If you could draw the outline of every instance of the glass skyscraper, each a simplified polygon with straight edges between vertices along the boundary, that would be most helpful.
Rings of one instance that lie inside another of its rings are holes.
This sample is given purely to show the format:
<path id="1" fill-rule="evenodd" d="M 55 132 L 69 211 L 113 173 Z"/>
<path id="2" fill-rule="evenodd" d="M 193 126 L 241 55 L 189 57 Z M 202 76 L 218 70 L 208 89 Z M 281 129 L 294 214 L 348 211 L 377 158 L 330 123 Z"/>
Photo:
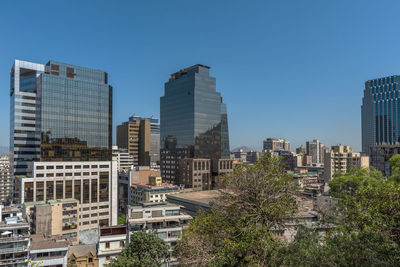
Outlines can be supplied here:
<path id="1" fill-rule="evenodd" d="M 161 166 L 162 175 L 165 181 L 174 182 L 177 175 L 178 162 L 182 158 L 201 158 L 215 160 L 222 158 L 229 158 L 229 144 L 228 123 L 226 107 L 222 100 L 221 94 L 216 91 L 216 78 L 209 76 L 210 67 L 198 64 L 193 66 L 179 71 L 171 75 L 169 81 L 165 83 L 165 90 L 164 95 L 160 99 L 160 106 Z"/>
<path id="2" fill-rule="evenodd" d="M 11 70 L 11 85 L 10 96 L 11 100 L 10 125 L 10 151 L 11 149 L 14 176 L 30 176 L 29 164 L 34 161 L 111 161 L 112 135 L 112 88 L 108 83 L 108 76 L 106 72 L 98 70 L 51 61 L 46 64 L 40 64 L 16 60 Z"/>
<path id="3" fill-rule="evenodd" d="M 365 87 L 362 105 L 361 109 L 362 113 L 362 151 L 368 155 L 371 146 L 380 145 L 398 145 L 400 141 L 400 103 L 399 90 L 400 76 L 390 76 L 387 77 L 370 80 L 365 83 Z"/>

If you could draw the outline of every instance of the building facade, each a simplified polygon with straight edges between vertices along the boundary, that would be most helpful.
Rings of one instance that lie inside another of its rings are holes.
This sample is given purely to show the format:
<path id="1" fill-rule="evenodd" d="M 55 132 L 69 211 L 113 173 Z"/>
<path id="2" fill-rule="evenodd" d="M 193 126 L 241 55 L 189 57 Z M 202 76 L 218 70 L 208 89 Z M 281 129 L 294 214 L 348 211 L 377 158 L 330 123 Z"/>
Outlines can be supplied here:
<path id="1" fill-rule="evenodd" d="M 14 191 L 14 181 L 11 174 L 10 165 L 10 160 L 9 155 L 4 155 L 0 157 L 0 201 L 3 203 L 7 202 L 11 200 L 12 200 Z"/>
<path id="2" fill-rule="evenodd" d="M 73 198 L 79 201 L 79 213 L 83 215 L 79 219 L 79 229 L 84 230 L 96 228 L 103 226 L 115 225 L 117 222 L 117 198 L 112 196 L 117 196 L 117 179 L 116 162 L 106 161 L 102 162 L 92 161 L 88 162 L 35 162 L 33 165 L 33 178 L 20 178 L 21 203 L 30 202 L 69 199 Z"/>
<path id="3" fill-rule="evenodd" d="M 336 172 L 340 172 L 344 173 L 348 172 L 352 168 L 365 168 L 369 167 L 369 157 L 353 152 L 350 146 L 336 145 L 337 146 L 332 146 L 330 151 L 325 153 L 325 161 L 324 168 L 325 166 L 324 179 L 325 183 L 329 183 Z"/>
<path id="4" fill-rule="evenodd" d="M 147 184 L 142 184 L 140 183 L 131 185 L 130 190 L 130 194 L 128 198 L 130 205 L 136 205 L 146 203 L 158 203 L 165 202 L 167 198 L 167 195 L 179 192 L 178 186 L 166 183 L 162 183 L 162 177 L 150 176 L 149 183 Z"/>
<path id="5" fill-rule="evenodd" d="M 12 206 L 5 207 L 0 204 L 0 266 L 9 266 L 11 267 L 28 266 L 29 259 L 30 237 L 30 227 L 23 209 Z"/>
<path id="6" fill-rule="evenodd" d="M 290 151 L 290 142 L 284 139 L 280 138 L 267 138 L 263 143 L 263 151 L 273 151 L 271 152 L 278 150 Z"/>
<path id="7" fill-rule="evenodd" d="M 70 244 L 68 240 L 57 236 L 48 237 L 41 235 L 32 235 L 31 238 L 30 255 L 31 261 L 37 264 L 36 266 L 44 267 L 47 266 L 51 267 L 55 266 L 62 267 L 67 267 L 67 259 L 69 244 Z"/>
<path id="8" fill-rule="evenodd" d="M 127 236 L 126 232 L 127 228 L 125 225 L 122 226 L 104 227 L 100 228 L 99 235 L 99 240 L 97 246 L 97 250 L 99 262 L 99 267 L 107 267 L 115 257 L 119 256 L 119 255 L 126 246 L 127 242 Z"/>
<path id="9" fill-rule="evenodd" d="M 161 170 L 164 181 L 178 184 L 180 161 L 183 158 L 201 158 L 215 160 L 230 157 L 227 112 L 220 93 L 216 91 L 216 79 L 210 76 L 210 67 L 198 64 L 179 71 L 171 75 L 169 81 L 165 83 L 165 88 L 164 95 L 160 99 L 160 113 Z"/>
<path id="10" fill-rule="evenodd" d="M 400 140 L 400 109 L 399 88 L 400 76 L 395 75 L 386 77 L 369 80 L 365 82 L 364 96 L 363 96 L 361 109 L 362 119 L 362 153 L 369 153 L 369 146 L 375 145 L 388 144 L 390 145 L 399 144 Z"/>
<path id="11" fill-rule="evenodd" d="M 133 116 L 129 117 L 129 121 L 147 119 L 150 123 L 150 133 L 151 137 L 150 146 L 150 164 L 153 168 L 160 165 L 160 124 L 159 119 L 154 116 L 152 116 L 148 118 L 144 118 L 137 116 L 139 115 L 134 114 Z"/>
<path id="12" fill-rule="evenodd" d="M 79 211 L 79 201 L 75 199 L 56 199 L 58 200 L 53 200 L 25 203 L 25 205 L 29 213 L 31 225 L 31 232 L 35 234 L 47 236 L 60 236 L 63 238 L 67 239 L 72 243 L 78 243 L 79 239 L 79 219 L 81 215 Z"/>
<path id="13" fill-rule="evenodd" d="M 127 149 L 121 149 L 117 147 L 119 146 L 113 146 L 112 155 L 112 160 L 117 162 L 117 169 L 119 172 L 124 171 L 129 171 L 132 167 L 134 165 L 134 161 L 132 155 L 131 157 Z"/>
<path id="14" fill-rule="evenodd" d="M 128 231 L 128 242 L 133 232 L 138 231 L 155 231 L 157 236 L 167 242 L 171 247 L 173 249 L 181 237 L 183 228 L 187 226 L 192 219 L 192 216 L 186 214 L 181 211 L 181 207 L 175 204 L 163 203 L 150 203 L 137 206 L 133 206 L 129 207 L 127 217 Z M 165 266 L 177 265 L 178 263 L 173 254 L 171 261 Z"/>
<path id="15" fill-rule="evenodd" d="M 324 163 L 324 159 L 326 148 L 319 140 L 315 139 L 312 141 L 307 141 L 306 144 L 306 154 L 309 156 L 311 156 L 312 162 L 314 164 L 322 164 Z"/>
<path id="16" fill-rule="evenodd" d="M 117 146 L 123 149 L 127 149 L 130 156 L 133 158 L 133 162 L 135 166 L 150 166 L 151 131 L 150 122 L 146 119 L 136 118 L 131 121 L 125 122 L 117 126 Z"/>

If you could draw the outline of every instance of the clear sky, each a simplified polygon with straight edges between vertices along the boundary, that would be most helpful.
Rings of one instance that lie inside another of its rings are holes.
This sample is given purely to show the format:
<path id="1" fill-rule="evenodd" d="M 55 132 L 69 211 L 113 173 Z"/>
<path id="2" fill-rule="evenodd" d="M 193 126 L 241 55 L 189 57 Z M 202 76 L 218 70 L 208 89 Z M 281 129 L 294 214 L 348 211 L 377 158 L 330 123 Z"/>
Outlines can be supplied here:
<path id="1" fill-rule="evenodd" d="M 361 142 L 360 108 L 365 80 L 400 73 L 400 22 L 399 17 L 400 1 L 298 0 L 286 1 L 216 0 L 186 1 L 163 0 L 155 1 L 26 1 L 0 0 L 0 126 L 0 146 L 9 146 L 9 72 L 15 58 L 44 64 L 51 59 L 68 63 L 101 69 L 109 73 L 109 82 L 114 86 L 114 127 L 134 113 L 145 116 L 159 115 L 159 99 L 163 94 L 163 87 L 170 74 L 182 68 L 198 63 L 211 66 L 211 74 L 217 78 L 217 90 L 221 92 L 228 109 L 231 149 L 244 144 L 260 150 L 265 137 L 282 137 L 290 140 L 293 148 L 305 143 L 309 139 L 317 138 L 327 145 L 340 143 L 350 145 L 356 150 L 360 150 Z"/>

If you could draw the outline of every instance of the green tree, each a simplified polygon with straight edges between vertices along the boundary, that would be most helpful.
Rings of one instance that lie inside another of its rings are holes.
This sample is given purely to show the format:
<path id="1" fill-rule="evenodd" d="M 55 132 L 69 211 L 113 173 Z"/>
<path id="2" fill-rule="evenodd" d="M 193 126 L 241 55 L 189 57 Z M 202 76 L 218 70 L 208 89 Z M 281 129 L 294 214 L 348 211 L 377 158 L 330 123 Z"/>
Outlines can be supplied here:
<path id="1" fill-rule="evenodd" d="M 254 165 L 244 165 L 235 169 L 232 175 L 225 177 L 223 183 L 224 189 L 220 191 L 221 195 L 212 205 L 210 213 L 199 213 L 184 232 L 181 242 L 177 246 L 180 263 L 187 266 L 197 265 L 216 266 L 241 266 L 266 265 L 274 250 L 281 245 L 282 241 L 274 237 L 275 230 L 282 226 L 285 220 L 297 211 L 297 206 L 294 195 L 296 188 L 292 177 L 285 173 L 280 158 L 268 155 Z"/>
<path id="2" fill-rule="evenodd" d="M 117 221 L 118 225 L 121 225 L 126 224 L 126 215 L 121 215 L 123 216 L 118 217 Z"/>
<path id="3" fill-rule="evenodd" d="M 147 233 L 143 231 L 133 232 L 131 237 L 129 246 L 123 250 L 121 254 L 116 258 L 112 261 L 111 266 L 116 267 L 137 267 L 141 266 L 156 267 L 160 266 L 163 261 L 167 261 L 171 258 L 170 248 L 168 244 L 153 233 Z"/>

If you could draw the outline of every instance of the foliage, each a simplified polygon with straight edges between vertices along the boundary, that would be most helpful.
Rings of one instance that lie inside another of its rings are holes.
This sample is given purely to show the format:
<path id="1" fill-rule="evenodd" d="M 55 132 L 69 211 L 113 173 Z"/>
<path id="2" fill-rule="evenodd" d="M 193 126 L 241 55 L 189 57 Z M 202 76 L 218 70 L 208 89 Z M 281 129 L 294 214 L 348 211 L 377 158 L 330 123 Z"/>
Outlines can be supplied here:
<path id="1" fill-rule="evenodd" d="M 178 245 L 178 254 L 181 264 L 190 266 L 194 264 L 212 266 L 242 266 L 265 265 L 274 248 L 280 246 L 281 240 L 274 238 L 274 230 L 283 225 L 284 220 L 295 213 L 298 208 L 293 194 L 296 188 L 292 177 L 286 174 L 279 158 L 268 155 L 253 166 L 245 165 L 235 169 L 233 174 L 225 178 L 224 182 L 225 188 L 221 191 L 221 195 L 212 205 L 210 213 L 201 213 L 191 222 L 187 231 L 185 231 L 181 241 Z"/>
<path id="2" fill-rule="evenodd" d="M 146 266 L 153 267 L 160 266 L 163 260 L 168 261 L 170 257 L 169 245 L 164 241 L 155 235 L 155 233 L 147 233 L 143 231 L 133 232 L 132 234 L 129 246 L 123 250 L 121 254 L 116 258 L 112 261 L 111 266 L 116 267 L 133 267 Z"/>
<path id="3" fill-rule="evenodd" d="M 380 172 L 372 168 L 351 170 L 349 173 L 336 175 L 330 184 L 331 194 L 339 200 L 335 212 L 340 217 L 323 236 L 316 230 L 304 228 L 300 224 L 295 240 L 289 243 L 276 237 L 274 232 L 284 226 L 285 219 L 293 215 L 298 210 L 294 199 L 295 189 L 292 177 L 285 174 L 278 158 L 268 155 L 253 166 L 243 165 L 224 180 L 225 189 L 221 191 L 221 196 L 212 204 L 210 212 L 198 214 L 185 231 L 177 247 L 178 257 L 182 265 L 187 266 L 347 266 L 400 266 L 400 183 L 396 182 L 400 174 L 400 156 L 390 161 L 393 167 L 398 168 L 399 172 L 394 169 L 391 180 L 385 179 Z"/>
<path id="4" fill-rule="evenodd" d="M 121 215 L 123 216 L 118 217 L 117 222 L 118 225 L 122 225 L 126 224 L 126 215 Z"/>

